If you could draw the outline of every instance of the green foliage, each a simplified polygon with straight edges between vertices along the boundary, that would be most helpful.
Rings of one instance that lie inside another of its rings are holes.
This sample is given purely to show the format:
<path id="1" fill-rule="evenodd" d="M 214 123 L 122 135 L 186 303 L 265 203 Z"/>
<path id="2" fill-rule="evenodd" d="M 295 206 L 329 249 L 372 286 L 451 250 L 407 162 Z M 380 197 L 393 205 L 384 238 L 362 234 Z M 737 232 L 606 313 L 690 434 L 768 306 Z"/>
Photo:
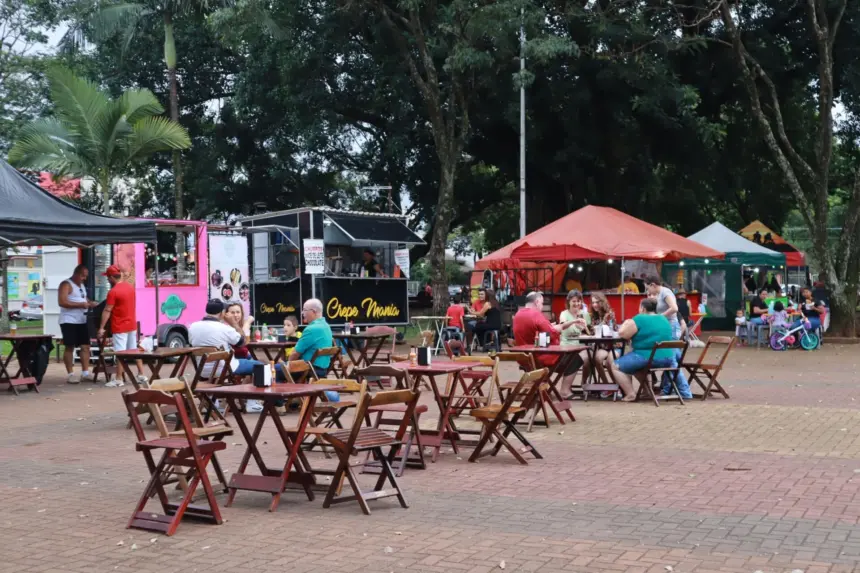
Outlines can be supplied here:
<path id="1" fill-rule="evenodd" d="M 22 168 L 51 171 L 56 174 L 78 177 L 92 177 L 99 184 L 105 213 L 110 211 L 111 188 L 116 178 L 128 174 L 130 166 L 146 159 L 155 152 L 190 147 L 190 140 L 186 131 L 179 125 L 159 116 L 164 110 L 150 90 L 129 90 L 113 101 L 94 84 L 76 76 L 68 69 L 54 66 L 48 73 L 54 117 L 35 121 L 22 130 L 20 137 L 9 152 L 9 162 Z"/>

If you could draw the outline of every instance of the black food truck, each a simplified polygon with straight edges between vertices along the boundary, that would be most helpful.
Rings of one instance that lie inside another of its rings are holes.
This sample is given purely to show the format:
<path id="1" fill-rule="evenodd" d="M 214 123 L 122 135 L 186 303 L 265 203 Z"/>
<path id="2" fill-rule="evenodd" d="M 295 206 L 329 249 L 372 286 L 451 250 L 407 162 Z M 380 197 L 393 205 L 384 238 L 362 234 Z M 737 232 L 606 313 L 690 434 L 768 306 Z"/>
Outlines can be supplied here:
<path id="1" fill-rule="evenodd" d="M 279 324 L 289 315 L 299 316 L 303 301 L 314 297 L 322 300 L 325 319 L 331 324 L 345 324 L 351 322 L 358 326 L 384 325 L 395 326 L 409 324 L 407 277 L 396 261 L 400 260 L 405 268 L 410 246 L 424 244 L 423 240 L 407 227 L 406 218 L 400 215 L 340 210 L 326 207 L 308 207 L 244 217 L 240 221 L 244 232 L 250 235 L 251 312 L 258 323 Z"/>

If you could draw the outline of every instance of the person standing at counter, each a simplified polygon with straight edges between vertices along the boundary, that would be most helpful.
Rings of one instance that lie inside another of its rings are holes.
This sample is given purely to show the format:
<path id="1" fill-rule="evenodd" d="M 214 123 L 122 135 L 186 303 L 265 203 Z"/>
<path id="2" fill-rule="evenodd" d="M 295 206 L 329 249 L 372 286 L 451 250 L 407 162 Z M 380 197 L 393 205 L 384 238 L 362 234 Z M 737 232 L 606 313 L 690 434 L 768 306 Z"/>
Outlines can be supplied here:
<path id="1" fill-rule="evenodd" d="M 625 274 L 622 284 L 618 286 L 617 292 L 620 294 L 624 293 L 627 294 L 641 294 L 638 286 L 632 279 L 630 275 Z"/>
<path id="2" fill-rule="evenodd" d="M 375 253 L 369 248 L 363 250 L 363 261 L 362 266 L 365 272 L 365 276 L 370 278 L 383 277 L 387 277 L 381 266 L 375 257 Z"/>
<path id="3" fill-rule="evenodd" d="M 672 328 L 672 335 L 673 339 L 678 340 L 681 334 L 681 327 L 678 318 L 678 305 L 674 294 L 672 290 L 662 285 L 662 282 L 659 277 L 653 276 L 646 279 L 646 284 L 648 295 L 656 299 L 656 312 L 666 317 Z"/>

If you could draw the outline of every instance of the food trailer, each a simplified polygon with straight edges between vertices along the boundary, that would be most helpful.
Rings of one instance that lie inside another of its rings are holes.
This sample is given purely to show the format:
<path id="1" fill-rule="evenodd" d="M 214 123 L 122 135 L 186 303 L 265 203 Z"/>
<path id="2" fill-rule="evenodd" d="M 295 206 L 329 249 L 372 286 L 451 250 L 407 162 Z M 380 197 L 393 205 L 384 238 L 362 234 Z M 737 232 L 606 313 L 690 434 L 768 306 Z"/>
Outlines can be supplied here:
<path id="1" fill-rule="evenodd" d="M 123 279 L 134 287 L 136 298 L 136 313 L 142 335 L 156 337 L 160 346 L 188 346 L 188 326 L 202 317 L 210 294 L 208 275 L 208 224 L 200 221 L 156 219 L 156 243 L 132 243 L 98 246 L 91 249 L 44 248 L 43 263 L 46 275 L 45 286 L 46 298 L 52 305 L 46 307 L 45 332 L 59 336 L 58 316 L 59 308 L 54 308 L 60 283 L 69 277 L 77 263 L 85 263 L 91 269 L 86 291 L 91 299 L 104 303 L 109 287 L 106 277 L 102 276 L 109 265 L 114 264 L 122 271 Z M 90 329 L 94 336 L 104 304 L 101 304 L 90 312 Z M 181 235 L 184 239 L 184 252 L 177 252 L 177 238 Z M 238 254 L 247 257 L 244 251 Z"/>
<path id="2" fill-rule="evenodd" d="M 280 325 L 289 314 L 299 317 L 303 301 L 313 297 L 322 300 L 324 317 L 331 324 L 353 323 L 357 326 L 390 325 L 407 325 L 409 320 L 407 279 L 409 268 L 409 246 L 425 244 L 406 224 L 406 218 L 401 215 L 350 211 L 324 207 L 308 207 L 244 217 L 240 221 L 243 231 L 249 234 L 250 286 L 251 312 L 258 324 Z M 364 264 L 364 252 L 368 248 L 382 271 L 382 276 L 369 276 Z"/>

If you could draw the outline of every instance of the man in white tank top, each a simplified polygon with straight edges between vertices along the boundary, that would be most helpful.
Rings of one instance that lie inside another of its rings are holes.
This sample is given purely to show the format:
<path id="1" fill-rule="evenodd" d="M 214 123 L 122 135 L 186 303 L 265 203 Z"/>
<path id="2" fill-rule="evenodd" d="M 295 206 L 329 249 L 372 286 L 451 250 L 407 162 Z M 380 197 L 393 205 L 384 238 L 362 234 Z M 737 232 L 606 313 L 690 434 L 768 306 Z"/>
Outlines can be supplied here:
<path id="1" fill-rule="evenodd" d="M 94 377 L 89 371 L 90 361 L 90 339 L 87 321 L 87 310 L 97 305 L 88 299 L 85 286 L 88 276 L 88 268 L 83 265 L 78 265 L 74 270 L 73 276 L 62 282 L 59 288 L 58 301 L 60 308 L 59 324 L 63 335 L 64 353 L 64 362 L 67 372 L 67 383 L 75 384 L 82 380 L 93 381 Z M 76 347 L 80 348 L 80 355 L 82 370 L 80 378 L 76 378 L 74 374 L 74 351 Z"/>

